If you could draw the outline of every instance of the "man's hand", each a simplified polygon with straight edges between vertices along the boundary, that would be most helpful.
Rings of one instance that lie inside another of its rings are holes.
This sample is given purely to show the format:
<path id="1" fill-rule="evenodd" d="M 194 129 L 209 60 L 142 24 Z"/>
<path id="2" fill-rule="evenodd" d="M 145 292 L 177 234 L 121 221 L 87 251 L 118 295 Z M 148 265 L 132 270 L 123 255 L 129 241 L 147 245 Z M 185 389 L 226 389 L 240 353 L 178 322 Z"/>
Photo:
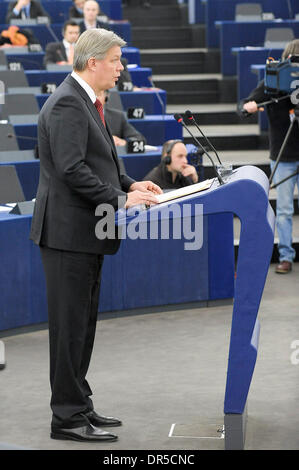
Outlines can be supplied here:
<path id="1" fill-rule="evenodd" d="M 254 113 L 258 111 L 264 111 L 264 108 L 259 108 L 257 107 L 257 103 L 254 101 L 249 101 L 243 105 L 243 109 L 244 109 L 249 113 Z"/>
<path id="2" fill-rule="evenodd" d="M 163 192 L 161 188 L 157 185 L 154 183 L 150 181 L 142 181 L 140 182 L 136 182 L 131 185 L 129 189 L 129 192 L 137 190 L 140 191 L 148 192 L 148 191 L 153 193 L 156 194 L 162 194 Z"/>
<path id="3" fill-rule="evenodd" d="M 15 10 L 16 9 L 19 11 L 24 7 L 28 5 L 30 1 L 31 0 L 19 0 L 15 6 Z"/>
<path id="4" fill-rule="evenodd" d="M 129 189 L 127 200 L 125 207 L 126 209 L 135 205 L 141 204 L 145 204 L 149 206 L 157 204 L 158 200 L 156 199 L 155 194 L 162 194 L 163 192 L 161 188 L 153 182 L 149 181 L 143 181 L 139 182 L 136 182 L 131 185 Z"/>
<path id="5" fill-rule="evenodd" d="M 145 204 L 149 206 L 154 205 L 158 203 L 158 201 L 154 195 L 154 193 L 150 191 L 146 191 L 135 190 L 128 192 L 127 202 L 126 200 L 125 208 L 127 209 L 130 207 L 140 204 Z"/>
<path id="6" fill-rule="evenodd" d="M 185 177 L 191 177 L 194 184 L 198 182 L 198 176 L 195 167 L 192 165 L 188 165 L 190 164 L 186 165 L 185 165 L 181 171 L 181 174 Z"/>
<path id="7" fill-rule="evenodd" d="M 126 140 L 122 139 L 117 136 L 114 136 L 113 134 L 113 138 L 114 140 L 115 146 L 125 146 L 126 144 Z"/>

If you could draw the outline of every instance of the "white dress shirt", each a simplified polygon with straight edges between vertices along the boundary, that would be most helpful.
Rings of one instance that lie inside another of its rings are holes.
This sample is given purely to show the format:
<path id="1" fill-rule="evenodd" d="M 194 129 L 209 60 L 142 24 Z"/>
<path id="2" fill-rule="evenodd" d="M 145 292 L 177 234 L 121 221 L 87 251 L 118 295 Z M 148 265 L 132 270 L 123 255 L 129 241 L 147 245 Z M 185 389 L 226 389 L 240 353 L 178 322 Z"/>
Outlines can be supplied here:
<path id="1" fill-rule="evenodd" d="M 85 90 L 92 102 L 94 104 L 96 100 L 96 95 L 94 91 L 87 82 L 80 77 L 77 73 L 73 71 L 71 74 L 71 75 L 82 87 Z"/>

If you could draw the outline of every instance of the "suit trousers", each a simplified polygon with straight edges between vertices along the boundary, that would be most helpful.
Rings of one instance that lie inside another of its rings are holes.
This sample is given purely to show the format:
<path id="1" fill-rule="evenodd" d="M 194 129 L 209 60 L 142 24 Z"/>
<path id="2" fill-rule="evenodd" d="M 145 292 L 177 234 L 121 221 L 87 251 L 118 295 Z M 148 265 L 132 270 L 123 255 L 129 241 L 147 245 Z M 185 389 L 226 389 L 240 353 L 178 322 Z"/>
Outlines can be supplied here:
<path id="1" fill-rule="evenodd" d="M 52 427 L 72 428 L 86 424 L 83 414 L 94 409 L 91 398 L 92 392 L 86 378 L 93 348 L 98 311 L 101 272 L 104 256 L 97 254 L 82 253 L 59 250 L 41 246 L 40 250 L 46 278 L 49 327 L 50 371 L 52 422 Z"/>

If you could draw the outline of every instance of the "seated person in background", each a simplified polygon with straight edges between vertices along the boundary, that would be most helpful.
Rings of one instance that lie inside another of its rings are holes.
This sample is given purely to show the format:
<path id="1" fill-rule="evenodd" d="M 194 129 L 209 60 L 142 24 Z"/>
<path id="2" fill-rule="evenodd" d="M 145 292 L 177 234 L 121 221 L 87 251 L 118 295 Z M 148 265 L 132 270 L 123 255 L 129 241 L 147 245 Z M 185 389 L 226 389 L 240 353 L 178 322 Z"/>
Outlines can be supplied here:
<path id="1" fill-rule="evenodd" d="M 8 9 L 5 22 L 9 24 L 11 19 L 35 19 L 38 17 L 48 17 L 50 21 L 51 19 L 49 15 L 42 6 L 39 1 L 29 0 L 20 0 L 14 1 L 9 3 Z"/>
<path id="2" fill-rule="evenodd" d="M 28 39 L 26 35 L 22 30 L 20 30 L 18 26 L 17 26 L 12 25 L 7 28 L 7 30 L 3 30 L 0 35 L 0 47 L 24 46 L 28 45 Z"/>
<path id="3" fill-rule="evenodd" d="M 83 18 L 83 7 L 86 0 L 73 0 L 73 5 L 70 7 L 69 12 L 69 18 Z"/>
<path id="4" fill-rule="evenodd" d="M 94 0 L 86 0 L 83 6 L 83 20 L 79 24 L 81 33 L 88 29 L 95 28 L 102 28 L 109 29 L 106 24 L 109 19 L 106 15 L 102 15 L 100 9 L 99 4 Z"/>
<path id="5" fill-rule="evenodd" d="M 121 57 L 121 62 L 124 68 L 121 72 L 119 79 L 118 78 L 117 86 L 120 91 L 137 91 L 141 89 L 133 84 L 132 79 L 130 72 L 127 67 L 128 63 L 127 59 L 125 57 Z M 128 85 L 130 87 L 132 87 L 130 89 L 126 89 Z"/>
<path id="6" fill-rule="evenodd" d="M 190 185 L 198 182 L 198 176 L 195 167 L 192 165 L 188 164 L 187 155 L 187 148 L 181 140 L 170 140 L 165 142 L 162 149 L 161 162 L 158 166 L 151 170 L 144 178 L 144 180 L 149 180 L 157 184 L 163 189 L 176 189 Z"/>
<path id="7" fill-rule="evenodd" d="M 74 45 L 79 37 L 80 33 L 80 27 L 75 21 L 69 20 L 64 23 L 62 34 L 64 39 L 60 42 L 56 42 L 48 43 L 46 47 L 44 59 L 44 65 L 51 64 L 55 64 L 64 65 L 73 63 Z"/>
<path id="8" fill-rule="evenodd" d="M 103 106 L 104 110 L 104 117 L 107 122 L 115 143 L 116 147 L 122 146 L 126 146 L 128 140 L 142 140 L 146 141 L 145 137 L 139 132 L 129 123 L 125 114 L 123 111 L 109 107 L 109 91 L 105 90 L 98 98 L 101 102 Z"/>

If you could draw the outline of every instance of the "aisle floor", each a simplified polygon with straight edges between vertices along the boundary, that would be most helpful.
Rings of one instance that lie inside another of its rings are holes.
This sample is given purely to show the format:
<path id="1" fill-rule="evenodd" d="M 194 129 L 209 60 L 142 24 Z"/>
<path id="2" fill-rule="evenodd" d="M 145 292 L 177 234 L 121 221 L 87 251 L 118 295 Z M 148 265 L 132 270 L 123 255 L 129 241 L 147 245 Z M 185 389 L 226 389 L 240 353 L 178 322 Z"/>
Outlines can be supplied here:
<path id="1" fill-rule="evenodd" d="M 101 413 L 121 417 L 124 426 L 114 429 L 119 437 L 118 441 L 108 444 L 96 443 L 90 444 L 67 441 L 51 440 L 49 436 L 50 411 L 49 406 L 50 396 L 48 378 L 48 329 L 2 337 L 6 350 L 6 368 L 0 372 L 0 444 L 34 449 L 105 450 L 205 449 L 224 450 L 224 438 L 220 431 L 223 425 L 223 408 L 232 305 L 218 306 L 207 308 L 189 308 L 106 318 L 98 322 L 96 341 L 88 378 L 94 394 L 93 398 L 95 409 Z M 299 306 L 298 298 L 299 267 L 297 263 L 292 273 L 287 275 L 276 275 L 271 264 L 260 308 L 259 317 L 261 324 L 259 354 L 248 399 L 248 416 L 245 449 L 299 449 L 299 418 L 298 407 L 299 385 Z"/>

